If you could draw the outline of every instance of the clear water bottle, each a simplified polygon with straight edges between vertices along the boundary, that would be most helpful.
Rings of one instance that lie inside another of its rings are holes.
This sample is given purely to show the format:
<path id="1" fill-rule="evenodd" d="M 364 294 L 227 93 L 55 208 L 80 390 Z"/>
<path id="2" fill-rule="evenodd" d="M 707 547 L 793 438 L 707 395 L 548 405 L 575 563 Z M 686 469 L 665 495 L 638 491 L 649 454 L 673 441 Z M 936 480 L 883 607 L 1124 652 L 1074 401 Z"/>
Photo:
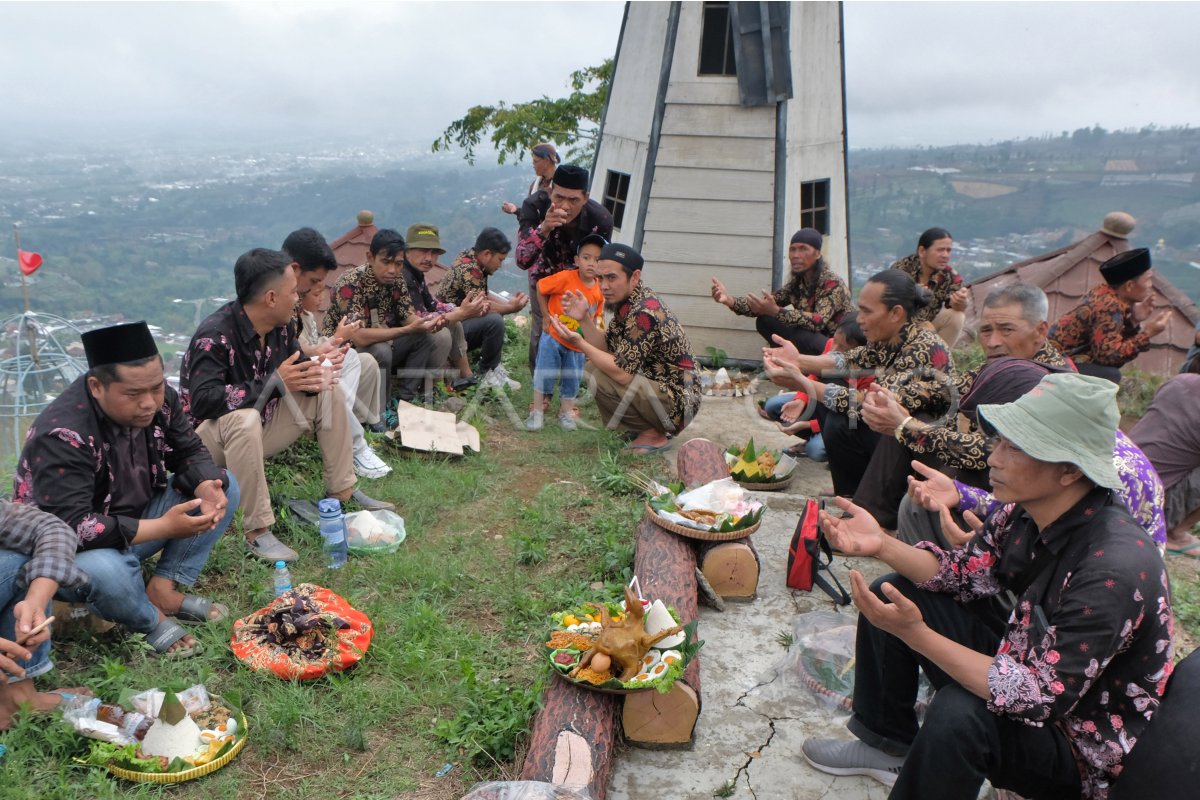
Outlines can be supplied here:
<path id="1" fill-rule="evenodd" d="M 340 501 L 333 498 L 326 498 L 318 501 L 318 509 L 320 513 L 320 531 L 323 541 L 323 550 L 326 555 L 326 565 L 332 569 L 338 569 L 346 564 L 348 557 L 347 533 Z"/>
<path id="2" fill-rule="evenodd" d="M 273 575 L 273 586 L 275 595 L 278 596 L 292 589 L 292 581 L 290 573 L 284 561 L 277 561 Z"/>

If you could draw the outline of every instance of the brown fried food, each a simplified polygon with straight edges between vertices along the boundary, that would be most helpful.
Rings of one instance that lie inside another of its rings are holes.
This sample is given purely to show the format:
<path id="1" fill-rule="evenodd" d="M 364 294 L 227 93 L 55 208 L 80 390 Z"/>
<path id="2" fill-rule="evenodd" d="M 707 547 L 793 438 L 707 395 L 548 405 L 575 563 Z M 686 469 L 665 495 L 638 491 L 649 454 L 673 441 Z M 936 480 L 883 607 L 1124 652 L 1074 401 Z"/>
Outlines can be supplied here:
<path id="1" fill-rule="evenodd" d="M 594 685 L 601 685 L 614 677 L 610 671 L 601 672 L 588 667 L 583 667 L 575 676 L 576 679 L 585 681 Z"/>
<path id="2" fill-rule="evenodd" d="M 696 509 L 698 510 L 679 510 L 679 514 L 697 523 L 711 526 L 717 524 L 718 514 L 711 511 Z"/>
<path id="3" fill-rule="evenodd" d="M 553 631 L 546 645 L 549 649 L 573 649 L 584 652 L 591 648 L 594 642 L 593 638 L 579 633 L 562 630 Z"/>

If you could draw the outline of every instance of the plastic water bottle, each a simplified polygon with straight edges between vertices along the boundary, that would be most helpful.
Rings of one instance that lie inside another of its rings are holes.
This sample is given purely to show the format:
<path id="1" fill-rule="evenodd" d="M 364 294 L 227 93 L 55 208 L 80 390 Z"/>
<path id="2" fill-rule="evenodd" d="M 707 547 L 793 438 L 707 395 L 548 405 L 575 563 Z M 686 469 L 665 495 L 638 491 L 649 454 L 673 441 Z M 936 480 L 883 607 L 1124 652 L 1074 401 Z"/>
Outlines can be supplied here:
<path id="1" fill-rule="evenodd" d="M 338 569 L 346 564 L 348 557 L 347 533 L 340 501 L 333 498 L 324 498 L 317 503 L 320 514 L 320 532 L 323 539 L 323 550 L 326 555 L 327 568 Z"/>
<path id="2" fill-rule="evenodd" d="M 284 561 L 277 561 L 273 575 L 273 586 L 275 595 L 278 596 L 292 589 L 292 581 L 290 573 Z"/>

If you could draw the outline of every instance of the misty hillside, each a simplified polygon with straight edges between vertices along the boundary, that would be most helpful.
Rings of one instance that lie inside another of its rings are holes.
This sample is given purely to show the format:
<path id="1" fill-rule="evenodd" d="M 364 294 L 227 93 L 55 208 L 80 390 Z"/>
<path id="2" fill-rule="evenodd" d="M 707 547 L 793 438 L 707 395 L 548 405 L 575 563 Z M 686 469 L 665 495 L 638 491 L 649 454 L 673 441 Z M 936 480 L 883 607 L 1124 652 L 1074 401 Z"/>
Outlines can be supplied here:
<path id="1" fill-rule="evenodd" d="M 0 150 L 0 225 L 20 221 L 23 247 L 43 253 L 45 265 L 30 281 L 35 307 L 72 317 L 119 313 L 189 335 L 196 306 L 171 300 L 202 301 L 232 295 L 232 264 L 239 254 L 254 246 L 277 247 L 295 227 L 311 224 L 332 240 L 352 227 L 359 209 L 372 209 L 380 226 L 404 229 L 415 221 L 439 224 L 450 260 L 486 224 L 503 228 L 515 239 L 515 219 L 498 211 L 502 200 L 520 200 L 531 176 L 529 165 L 475 166 L 413 146 L 222 149 L 187 146 L 33 155 Z M 1195 171 L 1200 159 L 1200 129 L 1107 132 L 1095 126 L 1040 139 L 938 148 L 851 150 L 850 157 L 851 250 L 855 283 L 913 250 L 920 230 L 936 225 L 950 229 L 959 245 L 954 263 L 968 278 L 1059 246 L 1097 228 L 1105 213 L 1123 209 L 1138 218 L 1133 243 L 1156 247 L 1155 264 L 1192 297 L 1200 296 L 1200 243 L 1200 190 Z M 0 252 L 0 315 L 19 311 L 21 300 L 10 240 Z M 518 289 L 525 284 L 510 260 L 495 281 L 498 289 Z"/>

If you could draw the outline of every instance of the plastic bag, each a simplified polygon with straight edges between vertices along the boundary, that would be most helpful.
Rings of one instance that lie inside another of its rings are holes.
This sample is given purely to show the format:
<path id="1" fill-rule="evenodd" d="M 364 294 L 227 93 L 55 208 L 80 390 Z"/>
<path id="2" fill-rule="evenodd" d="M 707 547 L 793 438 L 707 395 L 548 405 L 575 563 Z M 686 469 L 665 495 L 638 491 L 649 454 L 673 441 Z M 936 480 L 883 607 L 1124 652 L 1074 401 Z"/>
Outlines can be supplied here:
<path id="1" fill-rule="evenodd" d="M 793 641 L 778 669 L 781 674 L 800 683 L 824 706 L 842 712 L 851 712 L 855 674 L 855 652 L 857 621 L 857 615 L 827 611 L 815 611 L 799 615 L 793 619 Z M 922 672 L 915 708 L 920 719 L 932 696 L 933 689 Z"/>
<path id="2" fill-rule="evenodd" d="M 502 782 L 498 781 L 475 784 L 461 800 L 595 800 L 595 794 L 587 787 L 570 787 L 537 781 L 516 781 Z"/>
<path id="3" fill-rule="evenodd" d="M 348 535 L 347 542 L 349 550 L 354 553 L 364 554 L 377 553 L 394 553 L 405 540 L 406 534 L 404 519 L 390 510 L 356 511 L 346 515 L 345 520 Z"/>

